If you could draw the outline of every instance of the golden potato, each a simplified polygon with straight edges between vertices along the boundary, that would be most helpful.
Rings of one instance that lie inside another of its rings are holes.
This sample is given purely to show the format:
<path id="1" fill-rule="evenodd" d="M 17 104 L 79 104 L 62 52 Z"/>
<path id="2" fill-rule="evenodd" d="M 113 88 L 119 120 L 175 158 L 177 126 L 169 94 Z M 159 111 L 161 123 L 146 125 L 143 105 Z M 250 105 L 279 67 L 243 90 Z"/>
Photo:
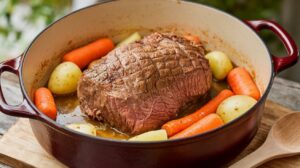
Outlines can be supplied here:
<path id="1" fill-rule="evenodd" d="M 227 75 L 233 68 L 233 66 L 230 59 L 229 59 L 227 55 L 222 52 L 218 51 L 213 51 L 207 54 L 206 53 L 205 59 L 206 57 L 209 61 L 209 64 L 213 75 L 215 79 L 220 80 L 221 80 L 225 79 Z"/>
<path id="2" fill-rule="evenodd" d="M 117 46 L 118 47 L 129 44 L 142 39 L 142 36 L 137 32 L 135 32 L 128 37 L 119 43 Z"/>
<path id="3" fill-rule="evenodd" d="M 227 123 L 231 121 L 240 116 L 247 111 L 253 106 L 255 105 L 257 101 L 253 98 L 249 96 L 243 95 L 234 95 L 236 96 L 232 96 L 224 100 L 219 106 L 216 113 L 222 118 L 225 123 Z"/>
<path id="4" fill-rule="evenodd" d="M 163 128 L 162 130 L 158 130 L 146 132 L 142 134 L 136 136 L 129 139 L 129 141 L 155 141 L 166 140 L 168 139 L 166 131 Z"/>
<path id="5" fill-rule="evenodd" d="M 54 70 L 51 75 L 48 83 L 48 87 L 51 91 L 53 93 L 59 95 L 63 95 L 72 93 L 76 91 L 78 82 L 82 74 L 82 73 L 79 67 L 75 64 L 71 62 L 64 62 L 60 64 L 59 64 Z"/>
<path id="6" fill-rule="evenodd" d="M 76 123 L 71 124 L 65 126 L 71 129 L 85 134 L 92 135 L 96 136 L 96 127 L 90 124 L 84 123 Z"/>

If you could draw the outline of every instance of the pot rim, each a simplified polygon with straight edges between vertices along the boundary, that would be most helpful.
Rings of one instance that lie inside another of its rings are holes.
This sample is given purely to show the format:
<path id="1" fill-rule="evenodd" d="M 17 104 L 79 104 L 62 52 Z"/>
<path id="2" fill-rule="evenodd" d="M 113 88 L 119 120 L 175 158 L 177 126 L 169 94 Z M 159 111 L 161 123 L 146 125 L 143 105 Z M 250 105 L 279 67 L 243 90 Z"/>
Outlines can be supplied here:
<path id="1" fill-rule="evenodd" d="M 153 145 L 160 147 L 167 145 L 178 145 L 178 143 L 185 144 L 192 143 L 200 140 L 198 138 L 206 138 L 212 136 L 217 132 L 221 130 L 229 127 L 235 123 L 239 120 L 243 120 L 253 112 L 257 108 L 263 104 L 267 97 L 270 91 L 275 76 L 273 60 L 269 50 L 264 42 L 258 34 L 245 23 L 240 19 L 230 14 L 218 9 L 214 7 L 207 6 L 203 4 L 193 2 L 183 1 L 180 0 L 180 2 L 185 4 L 201 6 L 203 8 L 208 8 L 213 11 L 223 13 L 221 14 L 226 15 L 231 18 L 236 20 L 246 27 L 248 29 L 255 33 L 256 38 L 260 41 L 268 53 L 269 59 L 271 63 L 271 73 L 268 84 L 265 91 L 261 97 L 255 105 L 242 115 L 235 119 L 227 123 L 222 126 L 204 133 L 184 138 L 174 139 L 170 139 L 162 141 L 151 141 L 144 142 L 136 141 L 127 141 L 117 140 L 95 136 L 89 135 L 75 131 L 64 126 L 49 118 L 37 109 L 29 97 L 25 90 L 23 79 L 23 73 L 22 73 L 24 61 L 26 57 L 28 52 L 36 41 L 45 31 L 49 29 L 57 23 L 74 14 L 100 5 L 113 2 L 117 2 L 119 0 L 106 0 L 80 9 L 69 13 L 49 25 L 44 29 L 35 37 L 27 48 L 22 56 L 20 66 L 20 73 L 19 78 L 21 90 L 25 98 L 32 109 L 42 117 L 41 121 L 50 126 L 58 130 L 68 134 L 72 133 L 75 136 L 81 136 L 77 138 L 83 138 L 83 139 L 87 138 L 99 141 L 99 142 L 116 145 L 127 146 L 149 147 L 153 147 Z M 173 0 L 167 0 L 170 1 L 175 1 Z"/>

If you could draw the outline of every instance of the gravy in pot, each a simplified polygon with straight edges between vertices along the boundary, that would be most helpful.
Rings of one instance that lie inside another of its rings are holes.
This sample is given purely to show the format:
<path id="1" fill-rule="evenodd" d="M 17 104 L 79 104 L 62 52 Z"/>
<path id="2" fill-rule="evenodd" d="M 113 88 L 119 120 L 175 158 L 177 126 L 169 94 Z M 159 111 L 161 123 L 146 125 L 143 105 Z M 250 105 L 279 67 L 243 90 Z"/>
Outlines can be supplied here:
<path id="1" fill-rule="evenodd" d="M 66 125 L 76 123 L 88 123 L 94 125 L 96 128 L 96 132 L 97 136 L 105 138 L 115 139 L 124 140 L 128 139 L 130 136 L 120 132 L 104 123 L 91 120 L 91 119 L 81 112 L 81 111 L 78 98 L 77 98 L 76 94 L 74 95 L 55 97 L 55 101 L 58 109 L 58 113 L 56 122 L 62 125 Z"/>
<path id="2" fill-rule="evenodd" d="M 81 112 L 79 101 L 76 94 L 65 96 L 55 96 L 55 102 L 57 106 L 58 112 L 57 118 L 56 122 L 62 125 L 67 125 L 75 123 L 88 123 L 94 125 L 96 128 L 96 135 L 103 138 L 108 138 L 112 139 L 125 140 L 129 139 L 131 136 L 123 133 L 117 130 L 102 122 L 92 120 L 87 116 Z M 185 105 L 181 110 L 181 111 L 177 117 L 178 118 L 185 116 L 194 112 L 207 102 L 209 100 L 217 95 L 221 91 L 229 88 L 226 82 L 222 81 L 221 82 L 213 81 L 210 91 L 206 96 L 200 98 L 195 101 Z"/>

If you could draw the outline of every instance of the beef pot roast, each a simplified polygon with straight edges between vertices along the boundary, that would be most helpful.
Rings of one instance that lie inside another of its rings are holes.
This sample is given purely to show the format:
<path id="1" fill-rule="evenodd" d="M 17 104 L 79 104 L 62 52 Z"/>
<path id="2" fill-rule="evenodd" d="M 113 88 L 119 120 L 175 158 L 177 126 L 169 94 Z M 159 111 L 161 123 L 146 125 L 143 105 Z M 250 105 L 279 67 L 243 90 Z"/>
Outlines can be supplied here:
<path id="1" fill-rule="evenodd" d="M 207 93 L 211 86 L 212 76 L 208 62 L 204 57 L 204 49 L 202 45 L 196 44 L 176 35 L 168 34 L 153 33 L 142 40 L 122 47 L 117 48 L 101 59 L 92 64 L 83 74 L 80 80 L 78 88 L 78 94 L 81 110 L 86 114 L 94 119 L 105 122 L 123 132 L 134 135 L 158 128 L 164 123 L 175 117 L 179 111 L 179 109 L 187 103 Z"/>

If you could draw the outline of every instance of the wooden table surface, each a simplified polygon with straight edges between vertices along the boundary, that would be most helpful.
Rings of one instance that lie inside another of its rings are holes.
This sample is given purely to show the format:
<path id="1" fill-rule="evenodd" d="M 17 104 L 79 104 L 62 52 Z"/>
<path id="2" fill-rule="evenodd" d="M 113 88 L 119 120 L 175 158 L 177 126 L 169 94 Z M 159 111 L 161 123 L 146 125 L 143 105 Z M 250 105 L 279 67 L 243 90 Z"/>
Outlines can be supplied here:
<path id="1" fill-rule="evenodd" d="M 277 77 L 275 80 L 268 98 L 270 100 L 277 103 L 289 108 L 293 110 L 299 111 L 300 109 L 300 83 L 298 83 Z M 1 84 L 5 93 L 8 103 L 13 104 L 17 104 L 22 101 L 22 96 L 20 92 L 18 81 L 17 77 L 13 75 L 8 73 L 4 73 L 1 80 Z M 17 119 L 17 118 L 5 115 L 5 114 L 0 113 L 0 138 L 4 135 L 7 130 L 14 124 Z M 0 168 L 8 168 L 8 166 L 6 166 L 0 163 Z"/>

